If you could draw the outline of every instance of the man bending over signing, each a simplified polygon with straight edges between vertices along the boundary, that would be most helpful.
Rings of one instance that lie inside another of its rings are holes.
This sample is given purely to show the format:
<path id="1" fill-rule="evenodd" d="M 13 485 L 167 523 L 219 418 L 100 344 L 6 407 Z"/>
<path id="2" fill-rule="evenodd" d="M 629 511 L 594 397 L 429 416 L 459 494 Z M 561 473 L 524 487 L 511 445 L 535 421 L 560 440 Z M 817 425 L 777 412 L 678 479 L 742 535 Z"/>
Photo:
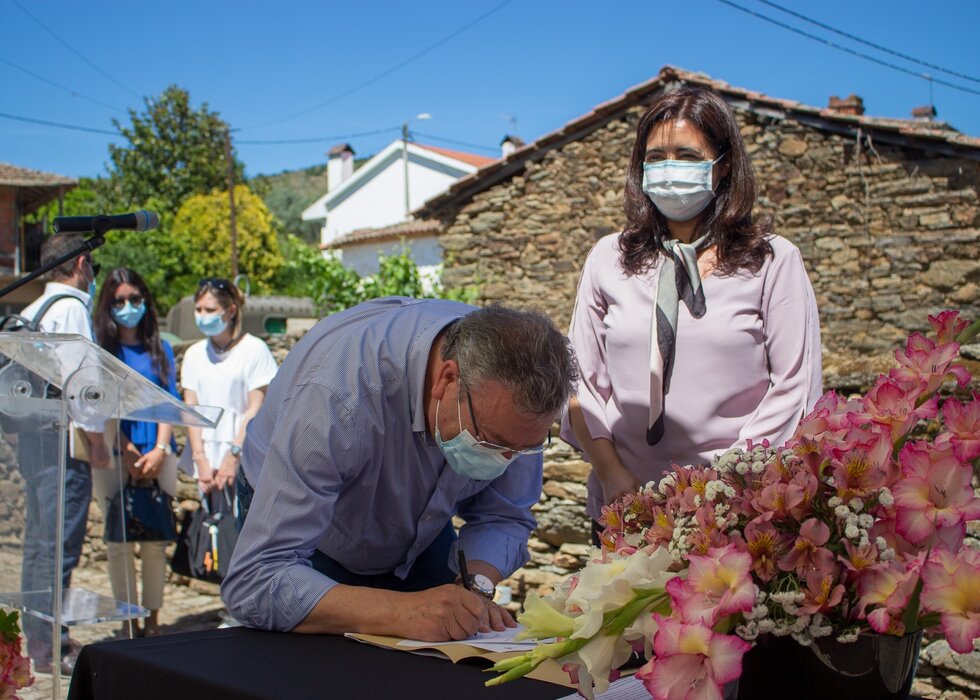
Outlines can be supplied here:
<path id="1" fill-rule="evenodd" d="M 289 353 L 269 389 L 261 411 L 248 426 L 238 484 L 241 511 L 247 514 L 222 594 L 233 616 L 243 624 L 262 629 L 316 633 L 363 632 L 442 642 L 515 624 L 509 613 L 491 602 L 493 586 L 528 560 L 526 542 L 536 523 L 529 509 L 538 501 L 542 484 L 542 453 L 551 427 L 565 406 L 576 380 L 576 366 L 565 337 L 544 314 L 495 306 L 480 309 L 447 300 L 376 299 L 321 320 Z M 458 550 L 464 551 L 470 580 L 460 580 Z M 451 520 L 456 514 L 466 521 L 457 538 Z"/>

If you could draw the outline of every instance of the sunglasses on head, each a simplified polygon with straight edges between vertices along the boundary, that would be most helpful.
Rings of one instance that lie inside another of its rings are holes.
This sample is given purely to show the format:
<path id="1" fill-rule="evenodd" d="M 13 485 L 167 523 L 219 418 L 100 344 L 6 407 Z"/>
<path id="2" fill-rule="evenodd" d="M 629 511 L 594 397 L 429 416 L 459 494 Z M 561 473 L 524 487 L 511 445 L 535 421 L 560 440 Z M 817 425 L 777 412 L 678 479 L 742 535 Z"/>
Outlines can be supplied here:
<path id="1" fill-rule="evenodd" d="M 134 307 L 141 306 L 144 302 L 143 296 L 138 294 L 132 294 L 127 296 L 116 296 L 111 302 L 111 307 L 118 309 L 122 309 L 128 301 Z"/>
<path id="2" fill-rule="evenodd" d="M 227 292 L 231 290 L 231 284 L 227 279 L 210 277 L 208 278 L 202 278 L 199 283 L 199 287 L 210 287 Z"/>

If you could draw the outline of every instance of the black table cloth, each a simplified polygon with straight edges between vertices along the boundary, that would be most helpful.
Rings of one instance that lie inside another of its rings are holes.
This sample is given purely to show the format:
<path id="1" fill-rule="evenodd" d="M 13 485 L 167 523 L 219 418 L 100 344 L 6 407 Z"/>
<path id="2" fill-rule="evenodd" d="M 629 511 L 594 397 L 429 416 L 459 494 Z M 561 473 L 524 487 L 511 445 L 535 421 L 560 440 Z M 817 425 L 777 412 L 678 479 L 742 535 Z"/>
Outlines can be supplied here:
<path id="1" fill-rule="evenodd" d="M 525 678 L 491 689 L 482 685 L 492 674 L 484 673 L 481 666 L 464 661 L 460 663 L 375 647 L 337 636 L 263 632 L 244 628 L 234 628 L 139 639 L 104 642 L 83 647 L 70 683 L 69 700 L 113 700 L 137 697 L 141 700 L 246 699 L 264 700 L 345 699 L 422 698 L 436 700 L 551 700 L 569 695 L 572 689 Z"/>

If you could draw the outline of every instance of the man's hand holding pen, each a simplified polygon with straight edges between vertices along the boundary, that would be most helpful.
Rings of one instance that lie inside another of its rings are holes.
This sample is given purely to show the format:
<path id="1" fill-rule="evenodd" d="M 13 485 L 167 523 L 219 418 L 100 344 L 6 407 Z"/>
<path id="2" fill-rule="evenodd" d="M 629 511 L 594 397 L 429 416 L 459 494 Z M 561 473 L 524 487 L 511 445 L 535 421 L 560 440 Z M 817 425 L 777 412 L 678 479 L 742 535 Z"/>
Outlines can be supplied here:
<path id="1" fill-rule="evenodd" d="M 472 569 L 466 558 L 462 548 L 458 548 L 458 561 L 460 576 L 460 583 L 464 588 L 480 598 L 486 607 L 486 617 L 477 629 L 481 632 L 502 631 L 509 627 L 515 627 L 516 623 L 509 611 L 493 603 L 494 585 L 500 576 L 496 569 L 487 563 L 478 561 L 472 562 Z"/>

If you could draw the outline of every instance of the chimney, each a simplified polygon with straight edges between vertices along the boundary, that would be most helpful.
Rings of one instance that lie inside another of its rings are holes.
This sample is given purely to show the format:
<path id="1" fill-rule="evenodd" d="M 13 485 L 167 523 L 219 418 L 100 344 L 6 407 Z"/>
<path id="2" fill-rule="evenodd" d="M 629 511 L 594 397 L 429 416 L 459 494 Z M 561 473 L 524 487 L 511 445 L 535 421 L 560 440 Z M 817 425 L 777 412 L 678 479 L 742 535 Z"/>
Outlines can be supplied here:
<path id="1" fill-rule="evenodd" d="M 328 191 L 332 191 L 353 174 L 354 152 L 351 146 L 346 143 L 333 146 L 327 153 L 328 160 L 327 169 Z"/>
<path id="2" fill-rule="evenodd" d="M 863 99 L 852 92 L 847 98 L 840 98 L 832 95 L 829 99 L 828 108 L 841 114 L 856 116 L 860 116 L 864 114 L 864 108 Z"/>
<path id="3" fill-rule="evenodd" d="M 501 142 L 501 158 L 504 159 L 517 150 L 525 145 L 525 142 L 520 137 L 508 134 L 504 136 Z"/>
<path id="4" fill-rule="evenodd" d="M 912 117 L 915 121 L 930 122 L 936 118 L 937 112 L 933 105 L 914 107 L 911 112 Z"/>

